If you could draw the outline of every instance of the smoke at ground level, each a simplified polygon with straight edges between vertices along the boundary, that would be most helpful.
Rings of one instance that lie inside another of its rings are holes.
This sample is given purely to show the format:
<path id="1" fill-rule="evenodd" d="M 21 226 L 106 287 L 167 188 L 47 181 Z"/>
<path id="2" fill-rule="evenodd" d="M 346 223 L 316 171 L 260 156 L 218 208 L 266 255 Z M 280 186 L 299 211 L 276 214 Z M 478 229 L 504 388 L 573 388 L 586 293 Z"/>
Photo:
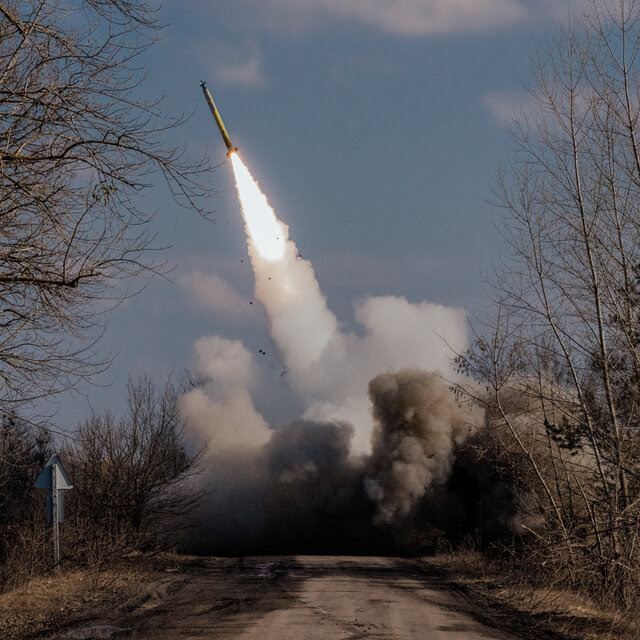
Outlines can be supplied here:
<path id="1" fill-rule="evenodd" d="M 221 447 L 207 452 L 202 480 L 209 495 L 184 545 L 191 551 L 224 555 L 328 553 L 368 554 L 373 553 L 426 553 L 473 536 L 482 541 L 510 535 L 509 524 L 517 510 L 513 487 L 475 455 L 475 446 L 482 437 L 479 428 L 484 417 L 476 405 L 460 406 L 451 391 L 436 374 L 412 369 L 377 376 L 369 385 L 375 421 L 371 454 L 352 454 L 353 427 L 348 422 L 296 420 L 272 431 L 264 444 Z"/>

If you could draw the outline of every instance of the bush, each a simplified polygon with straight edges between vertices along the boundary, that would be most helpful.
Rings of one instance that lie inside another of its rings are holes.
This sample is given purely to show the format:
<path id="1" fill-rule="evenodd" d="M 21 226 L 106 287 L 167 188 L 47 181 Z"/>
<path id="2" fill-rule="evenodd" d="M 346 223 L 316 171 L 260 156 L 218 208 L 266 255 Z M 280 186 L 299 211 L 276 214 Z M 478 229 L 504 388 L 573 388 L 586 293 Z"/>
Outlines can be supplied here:
<path id="1" fill-rule="evenodd" d="M 75 489 L 69 493 L 65 537 L 67 551 L 74 559 L 93 564 L 135 551 L 155 551 L 165 549 L 175 544 L 179 530 L 186 526 L 189 513 L 200 501 L 201 493 L 194 484 L 198 454 L 190 455 L 185 449 L 176 403 L 177 389 L 169 383 L 161 391 L 145 377 L 128 383 L 126 415 L 119 417 L 108 411 L 92 415 L 80 428 L 65 455 L 67 468 Z"/>
<path id="2" fill-rule="evenodd" d="M 46 532 L 44 492 L 38 492 L 33 487 L 34 480 L 41 471 L 52 452 L 49 433 L 16 418 L 3 415 L 0 421 L 0 589 L 15 585 L 34 574 L 43 571 L 51 561 L 50 535 Z"/>

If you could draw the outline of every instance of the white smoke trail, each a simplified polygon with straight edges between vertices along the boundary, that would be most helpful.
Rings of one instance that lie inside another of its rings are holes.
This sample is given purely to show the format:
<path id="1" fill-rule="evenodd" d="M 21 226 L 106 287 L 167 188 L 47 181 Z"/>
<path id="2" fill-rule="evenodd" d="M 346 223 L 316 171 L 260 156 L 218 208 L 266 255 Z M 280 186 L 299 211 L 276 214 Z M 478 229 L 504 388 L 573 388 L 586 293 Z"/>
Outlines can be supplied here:
<path id="1" fill-rule="evenodd" d="M 481 421 L 481 412 L 459 408 L 452 393 L 433 370 L 452 376 L 450 344 L 459 349 L 466 347 L 466 321 L 463 311 L 426 302 L 414 303 L 397 296 L 363 298 L 355 303 L 355 318 L 359 331 L 345 331 L 328 308 L 310 262 L 302 259 L 286 225 L 278 219 L 238 154 L 231 154 L 255 281 L 255 296 L 266 308 L 271 334 L 286 369 L 286 376 L 277 375 L 279 393 L 240 341 L 216 336 L 200 339 L 196 344 L 195 374 L 202 383 L 181 398 L 181 410 L 196 441 L 209 443 L 207 472 L 203 478 L 212 490 L 202 526 L 201 550 L 235 552 L 289 550 L 304 539 L 319 551 L 329 550 L 331 541 L 352 537 L 361 553 L 364 540 L 375 540 L 380 525 L 391 525 L 409 513 L 428 491 L 448 479 L 458 447 Z M 268 425 L 254 399 L 281 397 L 283 381 L 288 388 L 289 405 L 303 412 L 292 414 L 284 406 L 279 424 Z M 202 297 L 208 301 L 219 292 L 232 301 L 236 295 L 219 277 L 209 278 L 199 272 L 190 287 L 204 286 Z"/>
<path id="2" fill-rule="evenodd" d="M 295 243 L 289 239 L 288 226 L 278 220 L 264 195 L 238 155 L 234 153 L 231 157 L 247 235 L 248 247 L 254 273 L 256 297 L 265 305 L 270 319 L 272 335 L 282 353 L 286 366 L 296 373 L 302 373 L 318 360 L 337 329 L 337 320 L 327 307 L 310 262 L 301 259 Z"/>

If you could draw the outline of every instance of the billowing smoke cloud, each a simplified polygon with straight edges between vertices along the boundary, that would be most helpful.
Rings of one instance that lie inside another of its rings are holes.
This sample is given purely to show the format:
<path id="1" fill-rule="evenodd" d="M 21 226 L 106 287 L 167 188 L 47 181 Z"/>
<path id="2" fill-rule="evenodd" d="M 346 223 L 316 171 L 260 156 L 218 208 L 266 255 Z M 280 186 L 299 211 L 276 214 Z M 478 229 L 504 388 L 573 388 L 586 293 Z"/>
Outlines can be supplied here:
<path id="1" fill-rule="evenodd" d="M 432 495 L 447 483 L 458 451 L 482 419 L 479 409 L 460 407 L 451 391 L 436 374 L 410 369 L 380 376 L 370 384 L 371 399 L 377 411 L 371 454 L 356 455 L 352 453 L 353 426 L 346 422 L 322 422 L 300 419 L 266 432 L 269 438 L 263 443 L 229 445 L 228 434 L 215 440 L 216 446 L 207 449 L 204 481 L 210 493 L 194 547 L 199 551 L 226 553 L 374 552 L 393 548 L 397 541 L 394 525 L 408 515 L 424 496 Z"/>
<path id="2" fill-rule="evenodd" d="M 254 276 L 256 297 L 266 308 L 271 336 L 281 358 L 283 372 L 276 376 L 267 376 L 240 341 L 216 336 L 197 341 L 195 373 L 201 383 L 181 399 L 181 411 L 195 439 L 208 443 L 205 480 L 211 492 L 206 523 L 201 543 L 210 550 L 235 552 L 293 550 L 297 543 L 313 541 L 314 551 L 330 551 L 334 540 L 356 540 L 362 552 L 363 531 L 369 541 L 384 535 L 383 528 L 408 515 L 422 497 L 449 478 L 457 450 L 483 420 L 480 409 L 460 406 L 441 376 L 454 377 L 450 362 L 452 346 L 462 350 L 466 345 L 466 324 L 463 311 L 426 302 L 412 303 L 401 297 L 390 296 L 361 299 L 355 305 L 356 330 L 346 331 L 329 310 L 309 261 L 302 259 L 286 225 L 279 221 L 238 155 L 232 154 Z M 267 406 L 275 397 L 279 398 L 279 412 Z M 212 292 L 203 291 L 203 298 L 210 300 Z M 272 425 L 263 416 L 270 413 Z"/>
<path id="3" fill-rule="evenodd" d="M 397 515 L 406 516 L 427 490 L 435 484 L 442 485 L 449 479 L 456 449 L 465 443 L 481 423 L 483 416 L 478 406 L 463 407 L 456 403 L 451 391 L 434 374 L 408 368 L 395 374 L 388 373 L 378 376 L 370 382 L 369 389 L 376 425 L 373 437 L 373 449 L 370 461 L 371 473 L 365 481 L 368 496 L 378 505 L 377 520 L 388 523 L 392 522 Z"/>
<path id="4" fill-rule="evenodd" d="M 261 415 L 255 410 L 251 397 L 250 389 L 253 373 L 252 357 L 240 341 L 227 340 L 214 336 L 200 339 L 196 344 L 196 355 L 195 374 L 203 383 L 185 395 L 181 400 L 181 409 L 192 431 L 212 450 L 250 448 L 261 445 L 269 439 L 270 432 L 267 424 Z"/>

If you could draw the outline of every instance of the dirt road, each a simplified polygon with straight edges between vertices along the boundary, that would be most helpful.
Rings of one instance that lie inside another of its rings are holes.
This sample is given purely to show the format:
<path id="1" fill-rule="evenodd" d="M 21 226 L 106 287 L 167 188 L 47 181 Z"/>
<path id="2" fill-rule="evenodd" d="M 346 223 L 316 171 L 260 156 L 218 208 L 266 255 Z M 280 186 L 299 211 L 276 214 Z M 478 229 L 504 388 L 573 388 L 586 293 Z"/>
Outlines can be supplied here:
<path id="1" fill-rule="evenodd" d="M 59 633 L 51 638 L 73 640 L 125 637 L 141 640 L 215 639 L 262 640 L 402 639 L 417 638 L 432 640 L 515 640 L 515 637 L 482 625 L 461 611 L 463 596 L 450 591 L 441 578 L 418 561 L 394 558 L 338 557 L 306 557 L 284 558 L 204 559 L 187 571 L 167 576 L 107 620 L 96 620 Z"/>

